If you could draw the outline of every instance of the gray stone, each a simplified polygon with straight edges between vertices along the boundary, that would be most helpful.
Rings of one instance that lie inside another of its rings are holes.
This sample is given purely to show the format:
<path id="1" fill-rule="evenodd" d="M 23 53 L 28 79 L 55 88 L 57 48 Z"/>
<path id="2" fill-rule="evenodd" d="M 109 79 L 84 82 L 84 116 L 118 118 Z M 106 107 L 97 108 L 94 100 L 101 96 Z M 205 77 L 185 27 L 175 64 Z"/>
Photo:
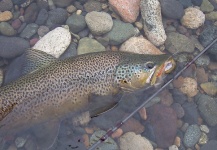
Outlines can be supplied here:
<path id="1" fill-rule="evenodd" d="M 3 34 L 1 35 L 12 36 L 16 34 L 16 30 L 14 30 L 14 28 L 7 22 L 1 22 L 0 25 L 0 33 Z"/>
<path id="2" fill-rule="evenodd" d="M 112 30 L 104 36 L 109 38 L 109 43 L 112 45 L 118 45 L 122 43 L 128 39 L 136 34 L 136 31 L 132 24 L 128 23 L 125 23 L 119 20 L 113 20 L 113 25 Z"/>
<path id="3" fill-rule="evenodd" d="M 192 2 L 189 0 L 178 0 L 183 6 L 185 8 L 192 6 Z"/>
<path id="4" fill-rule="evenodd" d="M 198 115 L 197 105 L 193 102 L 185 102 L 182 106 L 184 110 L 185 114 L 183 118 L 184 122 L 191 124 L 196 124 L 198 123 L 198 119 L 199 113 Z"/>
<path id="5" fill-rule="evenodd" d="M 206 13 L 209 12 L 213 11 L 214 10 L 214 6 L 208 1 L 210 0 L 203 0 L 203 1 L 201 5 L 200 10 Z"/>
<path id="6" fill-rule="evenodd" d="M 0 57 L 7 58 L 12 58 L 17 56 L 23 53 L 26 49 L 30 47 L 29 44 L 29 42 L 22 38 L 18 37 L 12 37 L 0 36 L 0 48 L 1 46 L 0 53 Z"/>
<path id="7" fill-rule="evenodd" d="M 58 7 L 66 7 L 72 3 L 74 1 L 72 0 L 60 0 L 62 1 L 58 0 L 53 0 L 53 3 Z"/>
<path id="8" fill-rule="evenodd" d="M 79 41 L 77 53 L 78 53 L 78 55 L 87 53 L 96 52 L 105 51 L 105 47 L 102 45 L 97 41 L 93 39 L 85 37 L 86 38 L 83 38 Z"/>
<path id="9" fill-rule="evenodd" d="M 24 18 L 25 22 L 27 23 L 31 23 L 35 22 L 36 19 L 39 11 L 39 9 L 36 3 L 33 3 L 29 5 L 25 11 Z"/>
<path id="10" fill-rule="evenodd" d="M 162 21 L 161 10 L 160 4 L 158 0 L 149 0 L 151 1 L 145 0 L 141 0 L 140 6 L 142 18 L 144 22 L 144 31 L 149 41 L 155 45 L 155 46 L 159 46 L 163 44 L 164 44 L 165 40 L 166 40 L 166 36 Z"/>
<path id="11" fill-rule="evenodd" d="M 3 11 L 11 10 L 13 6 L 13 4 L 11 0 L 4 0 L 0 1 L 0 11 L 4 12 Z"/>
<path id="12" fill-rule="evenodd" d="M 63 59 L 68 58 L 74 56 L 78 55 L 77 54 L 77 43 L 74 42 L 70 43 L 69 47 L 65 50 L 65 51 L 60 57 L 60 59 Z"/>
<path id="13" fill-rule="evenodd" d="M 182 5 L 179 1 L 175 0 L 160 0 L 162 13 L 164 16 L 172 19 L 181 19 L 184 14 L 184 9 Z"/>
<path id="14" fill-rule="evenodd" d="M 99 12 L 93 11 L 89 13 L 85 16 L 85 18 L 86 22 L 91 32 L 96 35 L 100 35 L 104 34 L 108 32 L 112 29 L 113 23 L 113 21 L 111 17 L 108 13 L 103 12 Z"/>
<path id="15" fill-rule="evenodd" d="M 190 125 L 187 129 L 185 133 L 183 143 L 184 141 L 185 146 L 189 148 L 194 146 L 198 141 L 201 135 L 201 133 L 200 129 L 198 125 Z"/>
<path id="16" fill-rule="evenodd" d="M 204 145 L 201 147 L 201 150 L 216 150 L 217 145 L 217 141 L 215 140 L 211 140 L 209 141 Z"/>
<path id="17" fill-rule="evenodd" d="M 172 33 L 168 33 L 166 43 L 165 41 L 165 46 L 168 51 L 172 53 L 183 52 L 188 52 L 190 53 L 194 51 L 195 46 L 193 42 L 187 37 L 186 36 L 175 32 L 170 32 Z"/>
<path id="18" fill-rule="evenodd" d="M 66 23 L 69 27 L 71 32 L 76 33 L 77 33 L 83 30 L 86 26 L 85 17 L 82 15 L 72 14 L 74 15 L 72 15 L 67 19 Z"/>
<path id="19" fill-rule="evenodd" d="M 201 6 L 203 0 L 191 0 L 193 4 L 197 6 Z"/>
<path id="20" fill-rule="evenodd" d="M 46 23 L 46 25 L 50 26 L 55 25 L 60 25 L 65 24 L 66 19 L 67 21 L 68 15 L 68 14 L 66 10 L 62 8 L 58 8 L 54 9 L 48 12 L 49 16 L 48 14 L 48 19 Z"/>
<path id="21" fill-rule="evenodd" d="M 206 121 L 208 125 L 212 126 L 216 126 L 217 124 L 217 99 L 211 97 L 207 95 L 201 94 L 195 97 L 196 102 L 197 100 L 198 108 L 199 110 L 202 118 Z"/>
<path id="22" fill-rule="evenodd" d="M 39 27 L 38 25 L 34 23 L 31 23 L 27 25 L 22 32 L 21 31 L 20 37 L 24 38 L 29 39 L 35 34 L 36 34 Z"/>
<path id="23" fill-rule="evenodd" d="M 91 0 L 87 1 L 84 5 L 85 11 L 87 12 L 96 11 L 100 12 L 102 9 L 102 7 L 100 2 L 95 0 Z"/>
<path id="24" fill-rule="evenodd" d="M 209 56 L 205 55 L 203 55 L 199 57 L 195 62 L 197 66 L 204 66 L 202 67 L 207 66 L 208 66 L 210 62 L 210 60 Z"/>
<path id="25" fill-rule="evenodd" d="M 36 24 L 40 25 L 44 25 L 45 24 L 48 17 L 48 13 L 46 9 L 41 9 L 39 12 L 39 13 L 35 22 Z"/>

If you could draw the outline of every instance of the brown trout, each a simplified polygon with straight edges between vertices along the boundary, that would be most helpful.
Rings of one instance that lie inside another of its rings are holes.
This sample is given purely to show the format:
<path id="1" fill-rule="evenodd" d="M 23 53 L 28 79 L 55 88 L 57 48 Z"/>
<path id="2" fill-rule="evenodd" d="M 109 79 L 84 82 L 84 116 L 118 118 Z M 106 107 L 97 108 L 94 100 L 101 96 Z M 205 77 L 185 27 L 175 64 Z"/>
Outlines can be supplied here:
<path id="1" fill-rule="evenodd" d="M 91 94 L 103 95 L 114 94 L 121 90 L 127 91 L 131 91 L 157 84 L 159 79 L 163 75 L 172 71 L 175 65 L 174 61 L 168 54 L 156 55 L 147 55 L 124 52 L 116 52 L 107 51 L 103 52 L 91 53 L 65 59 L 53 61 L 48 65 L 43 67 L 23 76 L 16 80 L 0 88 L 0 132 L 22 127 L 26 126 L 30 127 L 32 125 L 44 122 L 48 120 L 61 117 L 68 113 L 75 111 L 88 104 L 88 96 Z M 31 56 L 31 51 L 35 51 L 33 54 L 37 54 L 35 50 L 29 50 L 30 56 Z"/>

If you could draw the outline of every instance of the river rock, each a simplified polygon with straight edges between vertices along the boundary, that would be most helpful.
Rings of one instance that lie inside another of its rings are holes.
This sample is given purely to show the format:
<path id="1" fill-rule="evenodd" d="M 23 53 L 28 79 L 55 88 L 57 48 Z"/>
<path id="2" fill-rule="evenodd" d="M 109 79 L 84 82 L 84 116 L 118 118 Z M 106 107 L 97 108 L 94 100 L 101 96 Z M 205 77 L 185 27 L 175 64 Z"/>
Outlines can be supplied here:
<path id="1" fill-rule="evenodd" d="M 181 19 L 184 14 L 184 9 L 182 5 L 179 1 L 175 0 L 160 0 L 161 7 L 162 13 L 164 16 L 172 19 Z"/>
<path id="2" fill-rule="evenodd" d="M 217 93 L 217 82 L 208 82 L 200 84 L 200 86 L 207 94 L 211 96 L 215 96 Z"/>
<path id="3" fill-rule="evenodd" d="M 48 13 L 46 9 L 41 9 L 39 12 L 39 13 L 35 22 L 36 24 L 40 25 L 44 25 L 45 24 L 48 17 Z"/>
<path id="4" fill-rule="evenodd" d="M 185 8 L 192 6 L 192 4 L 191 0 L 178 0 L 183 6 Z"/>
<path id="5" fill-rule="evenodd" d="M 156 138 L 156 142 L 158 146 L 158 147 L 165 148 L 170 147 L 168 146 L 172 145 L 176 135 L 177 129 L 177 119 L 176 112 L 171 108 L 162 104 L 155 104 L 150 110 L 149 118 L 152 126 L 153 126 L 154 132 Z"/>
<path id="6" fill-rule="evenodd" d="M 13 6 L 13 4 L 11 0 L 4 0 L 0 1 L 0 12 L 4 11 L 11 10 Z"/>
<path id="7" fill-rule="evenodd" d="M 84 38 L 83 38 L 79 41 L 77 53 L 78 53 L 78 55 L 87 53 L 96 52 L 105 51 L 105 47 L 102 45 L 97 41 L 93 39 L 86 37 Z"/>
<path id="8" fill-rule="evenodd" d="M 129 132 L 130 132 L 130 131 L 135 133 L 136 134 L 140 134 L 144 132 L 144 126 L 137 120 L 133 118 L 131 118 L 127 121 L 126 122 L 121 128 L 122 129 L 124 133 Z"/>
<path id="9" fill-rule="evenodd" d="M 205 47 L 213 41 L 217 36 L 217 27 L 213 25 L 208 25 L 210 26 L 206 26 L 204 30 L 202 32 L 199 37 L 199 40 L 204 47 Z M 217 60 L 217 50 L 216 52 L 217 47 L 217 43 L 214 44 L 214 45 L 210 47 L 208 51 L 212 56 L 213 58 L 214 56 Z"/>
<path id="10" fill-rule="evenodd" d="M 39 27 L 38 25 L 34 23 L 31 23 L 27 25 L 22 32 L 21 31 L 20 37 L 24 38 L 29 39 L 35 34 L 36 34 Z"/>
<path id="11" fill-rule="evenodd" d="M 60 25 L 65 24 L 66 19 L 67 21 L 68 15 L 66 10 L 62 8 L 57 8 L 55 9 L 54 9 L 48 12 L 48 18 L 46 24 L 46 25 L 50 26 L 55 25 Z"/>
<path id="12" fill-rule="evenodd" d="M 203 0 L 191 0 L 192 3 L 197 6 L 201 6 Z"/>
<path id="13" fill-rule="evenodd" d="M 208 125 L 212 126 L 216 126 L 217 124 L 217 101 L 216 103 L 217 99 L 215 98 L 213 98 L 207 95 L 201 94 L 200 94 L 196 96 L 195 99 L 197 101 L 198 107 L 199 110 L 202 118 L 206 121 Z"/>
<path id="14" fill-rule="evenodd" d="M 26 0 L 12 0 L 13 4 L 18 5 L 20 5 L 26 2 Z"/>
<path id="15" fill-rule="evenodd" d="M 140 0 L 127 0 L 129 1 L 123 0 L 109 0 L 109 4 L 112 6 L 113 10 L 119 14 L 125 22 L 129 22 L 130 23 L 135 22 L 139 14 L 139 10 Z"/>
<path id="16" fill-rule="evenodd" d="M 8 20 L 12 19 L 13 16 L 11 12 L 9 11 L 3 11 L 5 12 L 0 12 L 0 22 L 8 21 Z"/>
<path id="17" fill-rule="evenodd" d="M 19 29 L 22 23 L 21 23 L 20 19 L 15 19 L 11 24 L 11 25 L 15 30 Z"/>
<path id="18" fill-rule="evenodd" d="M 149 41 L 155 45 L 155 46 L 159 46 L 163 44 L 164 44 L 165 40 L 166 40 L 166 36 L 162 21 L 161 10 L 160 4 L 158 0 L 141 0 L 140 6 L 141 12 L 142 17 L 144 22 L 144 31 Z"/>
<path id="19" fill-rule="evenodd" d="M 203 55 L 199 57 L 195 62 L 197 66 L 202 67 L 200 66 L 204 67 L 209 65 L 210 61 L 210 60 L 209 56 L 205 55 Z"/>
<path id="20" fill-rule="evenodd" d="M 109 38 L 109 43 L 112 45 L 118 45 L 122 43 L 128 39 L 136 34 L 136 31 L 132 24 L 128 23 L 125 23 L 119 20 L 113 20 L 113 25 L 112 30 L 105 35 L 105 37 Z"/>
<path id="21" fill-rule="evenodd" d="M 126 41 L 122 44 L 119 50 L 121 51 L 125 51 L 130 52 L 142 54 L 161 54 L 163 53 L 150 42 L 146 39 L 144 37 L 140 36 L 141 37 L 132 37 Z"/>
<path id="22" fill-rule="evenodd" d="M 48 27 L 46 26 L 40 26 L 37 31 L 37 32 L 39 36 L 39 37 L 43 37 L 45 35 L 50 31 Z"/>
<path id="23" fill-rule="evenodd" d="M 206 18 L 206 20 L 216 21 L 217 19 L 217 11 L 212 11 L 212 12 L 205 14 Z"/>
<path id="24" fill-rule="evenodd" d="M 39 11 L 39 9 L 36 3 L 33 3 L 29 5 L 25 11 L 24 18 L 25 22 L 27 23 L 31 23 L 35 22 L 36 19 Z"/>
<path id="25" fill-rule="evenodd" d="M 153 147 L 151 143 L 146 138 L 141 136 L 142 135 L 137 135 L 133 132 L 128 132 L 126 133 L 122 136 L 120 137 L 119 142 L 120 146 L 120 150 L 136 150 L 134 149 L 139 150 L 153 150 Z"/>
<path id="26" fill-rule="evenodd" d="M 205 20 L 205 14 L 200 10 L 196 8 L 190 7 L 186 9 L 185 8 L 185 13 L 181 20 L 182 25 L 188 28 L 192 29 L 196 29 L 204 24 Z"/>
<path id="27" fill-rule="evenodd" d="M 96 11 L 100 12 L 102 9 L 102 5 L 99 1 L 93 0 L 89 0 L 84 4 L 84 8 L 86 12 Z"/>
<path id="28" fill-rule="evenodd" d="M 22 38 L 18 37 L 12 37 L 0 36 L 0 48 L 1 46 L 0 53 L 0 57 L 7 58 L 13 58 L 23 53 L 26 49 L 30 47 L 29 44 L 30 43 Z"/>
<path id="29" fill-rule="evenodd" d="M 71 4 L 74 0 L 60 0 L 62 1 L 57 0 L 53 0 L 53 3 L 58 7 L 66 7 Z"/>
<path id="30" fill-rule="evenodd" d="M 198 111 L 197 106 L 194 102 L 185 102 L 182 106 L 184 110 L 185 114 L 183 118 L 184 121 L 189 124 L 198 124 L 198 119 L 199 115 Z"/>
<path id="31" fill-rule="evenodd" d="M 108 13 L 103 12 L 99 12 L 93 11 L 89 13 L 85 16 L 85 20 L 88 26 L 88 27 L 92 33 L 96 35 L 100 35 L 104 34 L 108 32 L 112 29 L 113 23 L 113 21 L 111 17 Z"/>
<path id="32" fill-rule="evenodd" d="M 170 32 L 169 34 L 168 32 L 166 43 L 165 41 L 165 46 L 168 51 L 172 53 L 183 52 L 187 52 L 192 53 L 194 50 L 195 46 L 193 42 L 187 37 L 185 35 L 174 32 Z"/>
<path id="33" fill-rule="evenodd" d="M 0 25 L 0 33 L 3 35 L 8 36 L 12 36 L 16 34 L 16 30 L 14 30 L 12 26 L 7 22 L 1 22 Z"/>
<path id="34" fill-rule="evenodd" d="M 202 4 L 201 5 L 200 10 L 205 13 L 210 12 L 212 12 L 214 10 L 214 6 L 208 1 L 210 0 L 203 0 Z"/>
<path id="35" fill-rule="evenodd" d="M 66 50 L 69 45 L 71 41 L 71 35 L 68 28 L 58 27 L 53 30 L 49 32 L 44 36 L 35 44 L 33 48 L 36 49 L 40 50 L 52 55 L 53 56 L 57 58 Z"/>
<path id="36" fill-rule="evenodd" d="M 185 114 L 185 112 L 182 106 L 178 103 L 174 103 L 173 102 L 172 107 L 176 113 L 178 118 L 182 118 Z"/>
<path id="37" fill-rule="evenodd" d="M 200 129 L 198 125 L 190 125 L 187 129 L 185 133 L 183 143 L 184 141 L 185 146 L 189 148 L 192 147 L 198 142 L 201 135 L 201 133 Z"/>
<path id="38" fill-rule="evenodd" d="M 77 33 L 83 30 L 86 26 L 85 17 L 82 15 L 73 14 L 69 17 L 68 18 L 66 22 L 66 25 L 68 25 L 70 29 L 71 32 L 76 33 Z"/>
<path id="39" fill-rule="evenodd" d="M 179 90 L 185 94 L 189 97 L 191 97 L 195 96 L 198 92 L 197 87 L 197 83 L 195 79 L 189 77 L 185 77 L 187 78 L 184 78 L 183 83 L 180 88 Z"/>
<path id="40" fill-rule="evenodd" d="M 202 146 L 200 150 L 216 150 L 217 145 L 217 141 L 215 140 L 211 140 L 209 141 L 204 145 Z"/>

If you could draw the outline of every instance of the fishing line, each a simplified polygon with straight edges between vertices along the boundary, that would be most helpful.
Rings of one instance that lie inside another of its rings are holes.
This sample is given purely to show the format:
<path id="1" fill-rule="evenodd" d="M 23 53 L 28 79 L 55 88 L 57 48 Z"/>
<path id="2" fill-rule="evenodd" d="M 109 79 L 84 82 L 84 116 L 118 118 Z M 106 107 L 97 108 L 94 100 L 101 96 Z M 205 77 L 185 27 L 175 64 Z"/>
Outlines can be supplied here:
<path id="1" fill-rule="evenodd" d="M 120 122 L 116 124 L 116 126 L 108 130 L 106 134 L 105 134 L 95 143 L 87 150 L 94 150 L 99 144 L 103 142 L 109 137 L 119 128 L 128 120 L 134 115 L 149 102 L 163 90 L 174 80 L 185 70 L 194 62 L 203 54 L 217 41 L 217 38 L 214 40 L 206 47 L 196 56 L 188 63 L 171 79 L 160 88 L 144 102 L 138 107 L 130 114 L 126 117 Z"/>

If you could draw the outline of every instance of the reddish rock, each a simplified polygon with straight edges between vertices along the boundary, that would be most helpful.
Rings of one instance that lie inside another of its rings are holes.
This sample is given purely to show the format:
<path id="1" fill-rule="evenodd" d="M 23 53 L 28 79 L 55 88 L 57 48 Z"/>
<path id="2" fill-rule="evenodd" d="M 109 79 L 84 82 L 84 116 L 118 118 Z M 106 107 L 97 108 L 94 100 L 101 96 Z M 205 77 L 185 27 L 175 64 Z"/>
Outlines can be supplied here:
<path id="1" fill-rule="evenodd" d="M 208 74 L 205 72 L 204 68 L 197 68 L 196 73 L 197 78 L 197 82 L 200 83 L 208 82 Z"/>
<path id="2" fill-rule="evenodd" d="M 31 3 L 33 4 L 30 4 L 26 10 L 24 16 L 26 24 L 27 23 L 31 23 L 35 22 L 37 16 L 39 11 L 39 9 L 36 3 Z"/>
<path id="3" fill-rule="evenodd" d="M 19 29 L 22 23 L 21 22 L 19 19 L 15 19 L 12 23 L 12 25 L 11 23 L 12 27 L 16 30 Z"/>
<path id="4" fill-rule="evenodd" d="M 163 93 L 162 91 L 160 95 L 161 99 L 161 103 L 167 106 L 169 106 L 173 103 L 173 99 L 172 95 L 168 90 L 164 90 Z"/>
<path id="5" fill-rule="evenodd" d="M 113 9 L 115 11 L 121 16 L 124 21 L 129 22 L 131 23 L 136 21 L 137 17 L 139 14 L 139 10 L 140 0 L 109 0 L 109 2 Z"/>
<path id="6" fill-rule="evenodd" d="M 34 46 L 38 41 L 40 39 L 36 38 L 34 38 L 29 41 L 30 45 L 30 46 Z"/>
<path id="7" fill-rule="evenodd" d="M 177 119 L 176 112 L 171 108 L 162 104 L 156 104 L 151 107 L 149 113 L 149 116 L 150 122 L 153 127 L 157 145 L 161 148 L 167 148 L 171 145 L 172 145 L 176 136 L 177 128 Z"/>
<path id="8" fill-rule="evenodd" d="M 144 127 L 140 122 L 133 118 L 129 119 L 121 128 L 122 129 L 124 133 L 129 132 L 135 132 L 137 134 L 142 134 L 140 133 L 144 132 Z"/>
<path id="9" fill-rule="evenodd" d="M 176 88 L 180 88 L 184 82 L 184 78 L 181 76 L 179 77 L 173 81 L 173 86 Z"/>

